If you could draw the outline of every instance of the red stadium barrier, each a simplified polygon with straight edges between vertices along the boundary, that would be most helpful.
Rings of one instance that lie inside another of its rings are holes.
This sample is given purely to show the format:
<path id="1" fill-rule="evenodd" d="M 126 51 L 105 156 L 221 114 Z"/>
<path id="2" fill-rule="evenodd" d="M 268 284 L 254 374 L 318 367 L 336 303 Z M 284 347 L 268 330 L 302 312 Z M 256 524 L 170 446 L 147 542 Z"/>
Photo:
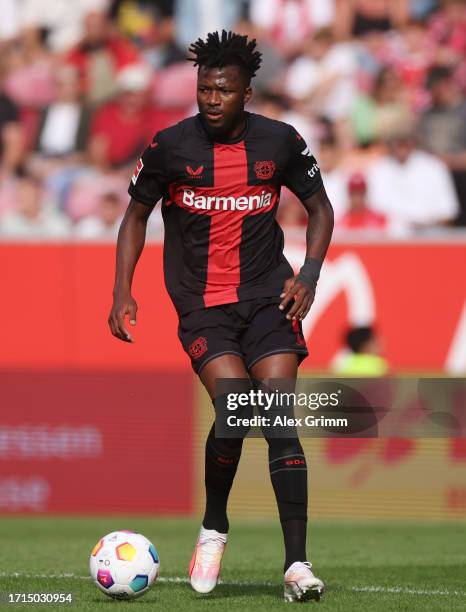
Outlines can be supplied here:
<path id="1" fill-rule="evenodd" d="M 124 344 L 111 337 L 106 322 L 111 302 L 115 248 L 111 245 L 0 245 L 0 265 L 3 272 L 5 292 L 1 305 L 3 334 L 0 350 L 0 367 L 61 368 L 105 368 L 133 370 L 148 368 L 190 372 L 190 366 L 177 338 L 177 317 L 163 285 L 161 245 L 147 245 L 136 273 L 134 293 L 140 307 L 134 345 Z M 311 352 L 303 367 L 326 368 L 339 349 L 343 332 L 349 323 L 366 323 L 372 319 L 376 321 L 384 341 L 387 358 L 394 370 L 437 371 L 466 369 L 461 349 L 466 332 L 465 289 L 460 277 L 466 258 L 466 243 L 423 242 L 354 245 L 338 243 L 332 247 L 319 284 L 318 297 L 309 317 L 305 322 L 305 332 Z M 297 266 L 303 261 L 304 245 L 290 243 L 287 249 L 290 260 Z"/>
<path id="2" fill-rule="evenodd" d="M 0 512 L 117 512 L 192 513 L 197 507 L 194 473 L 201 463 L 203 436 L 196 438 L 193 417 L 195 406 L 192 371 L 177 339 L 177 317 L 163 286 L 161 245 L 147 245 L 136 273 L 134 292 L 140 306 L 135 345 L 119 342 L 110 335 L 106 322 L 111 302 L 114 262 L 114 245 L 0 244 L 0 261 L 4 284 L 0 354 L 2 405 L 0 413 Z M 387 359 L 395 371 L 466 370 L 464 351 L 466 330 L 465 289 L 460 277 L 466 254 L 466 243 L 421 242 L 386 244 L 334 244 L 319 282 L 318 297 L 304 328 L 312 355 L 304 363 L 309 367 L 326 368 L 340 348 L 341 335 L 346 325 L 376 321 L 385 344 Z M 304 243 L 287 243 L 289 260 L 298 268 L 304 257 Z M 323 500 L 322 513 L 342 504 L 333 502 L 333 488 Z M 462 504 L 458 486 L 450 504 Z M 330 466 L 335 476 L 341 477 L 341 465 Z M 345 470 L 351 469 L 352 458 L 347 458 Z"/>

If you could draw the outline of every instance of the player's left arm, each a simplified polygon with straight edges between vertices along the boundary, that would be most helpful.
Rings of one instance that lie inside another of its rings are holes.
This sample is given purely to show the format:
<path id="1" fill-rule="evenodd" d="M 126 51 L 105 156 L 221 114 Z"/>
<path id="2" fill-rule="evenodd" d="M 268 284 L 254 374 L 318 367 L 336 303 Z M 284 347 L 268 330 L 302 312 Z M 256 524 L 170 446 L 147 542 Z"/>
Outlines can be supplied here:
<path id="1" fill-rule="evenodd" d="M 315 193 L 308 197 L 301 200 L 308 213 L 308 221 L 306 235 L 306 256 L 305 263 L 298 275 L 287 280 L 281 295 L 282 299 L 279 309 L 284 309 L 289 302 L 294 298 L 294 303 L 287 314 L 287 319 L 303 320 L 308 313 L 314 300 L 316 286 L 321 266 L 326 255 L 333 231 L 334 219 L 333 210 L 323 184 Z"/>
<path id="2" fill-rule="evenodd" d="M 286 281 L 281 295 L 282 301 L 279 307 L 284 310 L 290 302 L 295 300 L 286 315 L 288 319 L 303 320 L 308 313 L 313 302 L 321 266 L 326 254 L 330 241 L 333 229 L 333 210 L 324 188 L 320 169 L 314 156 L 299 133 L 293 127 L 289 126 L 287 141 L 288 162 L 283 173 L 283 182 L 297 197 L 301 201 L 308 213 L 308 222 L 306 236 L 306 259 L 298 275 Z"/>

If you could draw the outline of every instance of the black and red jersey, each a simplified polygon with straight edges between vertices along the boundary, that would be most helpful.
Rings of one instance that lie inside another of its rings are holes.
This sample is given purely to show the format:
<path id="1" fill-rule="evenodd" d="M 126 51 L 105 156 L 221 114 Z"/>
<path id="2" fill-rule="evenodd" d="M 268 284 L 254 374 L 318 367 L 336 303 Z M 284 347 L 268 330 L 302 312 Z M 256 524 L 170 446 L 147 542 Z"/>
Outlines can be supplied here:
<path id="1" fill-rule="evenodd" d="M 200 115 L 186 119 L 156 135 L 138 163 L 129 185 L 129 193 L 136 201 L 152 206 L 162 197 L 162 212 L 165 226 L 164 271 L 167 289 L 179 314 L 202 308 L 260 297 L 279 297 L 285 280 L 294 274 L 283 254 L 283 233 L 276 220 L 281 185 L 285 185 L 301 199 L 311 196 L 322 186 L 322 179 L 315 159 L 299 134 L 288 124 L 246 112 L 246 128 L 235 140 L 213 141 L 205 129 Z"/>

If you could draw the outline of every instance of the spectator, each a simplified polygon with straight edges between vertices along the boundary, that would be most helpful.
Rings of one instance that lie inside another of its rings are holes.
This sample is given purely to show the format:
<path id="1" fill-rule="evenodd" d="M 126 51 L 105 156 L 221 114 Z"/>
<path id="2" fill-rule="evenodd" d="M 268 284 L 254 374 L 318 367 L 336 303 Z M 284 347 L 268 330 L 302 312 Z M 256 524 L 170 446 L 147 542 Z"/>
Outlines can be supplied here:
<path id="1" fill-rule="evenodd" d="M 109 102 L 101 107 L 97 112 L 92 122 L 89 149 L 92 162 L 99 168 L 120 167 L 133 162 L 138 156 L 154 132 L 155 110 L 149 99 L 149 89 L 151 81 L 151 71 L 147 66 L 139 64 L 126 67 L 118 75 L 116 82 L 119 92 L 116 100 Z"/>
<path id="2" fill-rule="evenodd" d="M 291 124 L 303 138 L 312 151 L 316 150 L 317 127 L 310 122 L 308 117 L 292 109 L 283 96 L 268 91 L 264 91 L 259 94 L 255 100 L 254 111 L 267 117 Z"/>
<path id="3" fill-rule="evenodd" d="M 317 31 L 305 47 L 305 53 L 292 62 L 288 71 L 285 84 L 286 93 L 294 100 L 306 102 L 312 111 L 318 112 L 333 121 L 345 118 L 348 114 L 354 97 L 356 93 L 355 84 L 355 75 L 357 66 L 355 51 L 351 45 L 335 43 L 332 33 L 329 28 Z"/>
<path id="4" fill-rule="evenodd" d="M 303 45 L 313 32 L 320 29 L 331 27 L 334 18 L 335 4 L 334 0 L 252 0 L 250 8 L 250 19 L 263 33 L 267 33 L 267 37 L 286 57 L 292 57 L 301 51 Z"/>
<path id="5" fill-rule="evenodd" d="M 7 0 L 0 0 L 0 83 L 0 217 L 16 207 L 15 169 L 26 165 L 42 182 L 56 209 L 63 210 L 73 222 L 98 215 L 102 196 L 110 192 L 125 193 L 133 164 L 154 133 L 191 113 L 197 73 L 185 60 L 187 45 L 208 29 L 231 28 L 258 39 L 264 62 L 256 79 L 252 110 L 294 125 L 318 159 L 334 209 L 336 226 L 377 226 L 377 213 L 385 215 L 389 230 L 451 224 L 458 207 L 445 166 L 450 170 L 462 208 L 456 222 L 466 225 L 466 100 L 466 5 L 464 0 L 177 0 Z M 279 213 L 281 223 L 301 228 L 304 212 L 285 188 Z M 399 133 L 420 115 L 419 140 L 427 154 L 400 142 Z M 348 179 L 358 172 L 368 181 L 368 194 L 353 186 L 348 198 Z M 153 236 L 162 235 L 155 213 Z M 357 208 L 369 204 L 377 211 Z"/>
<path id="6" fill-rule="evenodd" d="M 352 131 L 357 142 L 361 145 L 366 145 L 390 135 L 400 124 L 404 125 L 413 120 L 413 115 L 410 107 L 408 93 L 399 78 L 395 70 L 390 68 L 383 68 L 378 75 L 374 85 L 372 95 L 360 95 L 354 105 L 351 113 Z"/>
<path id="7" fill-rule="evenodd" d="M 11 174 L 17 167 L 21 161 L 23 156 L 23 134 L 21 125 L 19 119 L 19 112 L 18 108 L 8 95 L 5 94 L 2 89 L 2 78 L 0 73 L 0 182 Z"/>
<path id="8" fill-rule="evenodd" d="M 76 155 L 85 151 L 87 139 L 88 126 L 90 118 L 89 110 L 80 103 L 79 77 L 75 68 L 71 66 L 60 66 L 54 76 L 54 86 L 55 94 L 53 103 L 44 109 L 41 114 L 36 144 L 36 151 L 45 157 L 59 158 L 63 160 L 72 156 L 77 160 Z"/>
<path id="9" fill-rule="evenodd" d="M 432 12 L 438 8 L 439 0 L 409 0 L 409 13 L 411 18 L 415 20 L 424 20 L 431 15 Z"/>
<path id="10" fill-rule="evenodd" d="M 149 35 L 145 38 L 144 43 L 143 54 L 145 61 L 155 69 L 161 69 L 179 62 L 184 62 L 186 56 L 186 52 L 180 49 L 176 41 L 175 23 L 173 18 L 165 18 L 159 22 L 155 22 Z"/>
<path id="11" fill-rule="evenodd" d="M 23 239 L 65 238 L 69 236 L 70 225 L 68 219 L 48 205 L 45 199 L 41 183 L 34 177 L 24 173 L 17 177 L 15 188 L 15 207 L 4 215 L 0 221 L 0 235 Z"/>
<path id="12" fill-rule="evenodd" d="M 84 169 L 73 181 L 67 198 L 65 207 L 68 217 L 75 221 L 79 221 L 87 216 L 92 216 L 98 214 L 99 203 L 105 195 L 109 193 L 118 194 L 121 201 L 127 202 L 128 198 L 127 190 L 128 184 L 127 171 L 121 173 L 111 170 L 101 171 L 95 167 L 90 166 Z"/>
<path id="13" fill-rule="evenodd" d="M 123 214 L 125 204 L 118 193 L 109 192 L 103 194 L 99 200 L 95 214 L 86 217 L 76 224 L 74 233 L 76 237 L 83 240 L 116 239 Z"/>
<path id="14" fill-rule="evenodd" d="M 425 23 L 420 21 L 410 21 L 400 30 L 396 40 L 392 63 L 395 67 L 399 75 L 401 80 L 408 90 L 410 106 L 417 112 L 421 111 L 426 108 L 428 101 L 428 95 L 425 89 L 425 78 L 428 71 L 434 60 L 434 50 L 432 45 L 427 36 L 427 28 Z"/>
<path id="15" fill-rule="evenodd" d="M 370 200 L 376 210 L 387 215 L 388 219 L 398 225 L 413 229 L 439 226 L 450 224 L 455 218 L 458 212 L 458 203 L 453 183 L 447 167 L 440 159 L 415 148 L 413 133 L 407 130 L 391 137 L 389 141 L 389 154 L 376 163 L 370 168 L 368 176 Z"/>
<path id="16" fill-rule="evenodd" d="M 388 372 L 388 363 L 381 355 L 382 350 L 380 340 L 374 328 L 370 326 L 362 326 L 349 329 L 345 337 L 345 343 L 347 355 L 339 360 L 336 365 L 335 370 L 339 375 L 351 377 L 374 377 L 385 376 Z"/>
<path id="17" fill-rule="evenodd" d="M 422 115 L 419 127 L 419 133 L 421 142 L 427 150 L 441 158 L 447 165 L 452 174 L 461 207 L 461 214 L 459 221 L 466 225 L 466 102 L 455 82 L 451 69 L 444 67 L 433 67 L 428 76 L 428 87 L 431 94 L 432 106 Z"/>
<path id="18" fill-rule="evenodd" d="M 47 45 L 56 54 L 65 52 L 79 42 L 83 32 L 82 21 L 83 14 L 89 10 L 106 9 L 106 0 L 66 0 L 66 3 L 61 0 L 15 0 L 18 9 L 21 26 L 28 28 L 32 27 L 47 33 Z"/>
<path id="19" fill-rule="evenodd" d="M 336 15 L 336 30 L 341 38 L 346 38 L 350 36 L 358 37 L 373 31 L 387 32 L 396 26 L 402 25 L 406 20 L 409 14 L 408 4 L 407 0 L 338 0 Z"/>
<path id="20" fill-rule="evenodd" d="M 37 109 L 51 102 L 53 98 L 53 75 L 56 62 L 56 58 L 46 46 L 44 33 L 37 27 L 31 27 L 22 29 L 14 45 L 10 45 L 5 55 L 5 63 L 8 71 L 5 80 L 4 87 L 13 100 L 22 107 Z"/>
<path id="21" fill-rule="evenodd" d="M 144 59 L 155 69 L 159 69 L 185 59 L 186 53 L 177 46 L 176 39 L 175 21 L 173 17 L 174 3 L 160 0 L 156 3 L 151 0 L 138 0 L 138 2 L 132 2 L 117 0 L 112 7 L 111 13 L 115 18 L 120 31 L 132 38 L 143 50 Z"/>
<path id="22" fill-rule="evenodd" d="M 271 91 L 279 94 L 283 94 L 283 84 L 287 65 L 274 40 L 270 40 L 269 37 L 261 35 L 261 31 L 256 24 L 246 19 L 236 23 L 235 30 L 251 39 L 255 38 L 260 41 L 260 50 L 262 54 L 262 61 L 261 68 L 254 78 L 254 82 L 255 90 L 259 92 Z"/>
<path id="23" fill-rule="evenodd" d="M 84 19 L 84 34 L 80 43 L 66 55 L 66 61 L 77 68 L 80 74 L 82 90 L 85 94 L 87 102 L 94 104 L 99 104 L 113 96 L 116 91 L 116 74 L 126 66 L 139 62 L 140 58 L 138 51 L 132 44 L 121 35 L 113 33 L 110 22 L 105 12 L 101 10 L 88 12 Z"/>
<path id="24" fill-rule="evenodd" d="M 337 224 L 347 210 L 347 201 L 346 192 L 347 178 L 342 166 L 342 152 L 337 143 L 333 135 L 329 134 L 320 141 L 318 160 L 327 194 L 333 206 L 335 223 Z"/>
<path id="25" fill-rule="evenodd" d="M 434 14 L 430 22 L 429 33 L 430 38 L 435 44 L 437 48 L 437 62 L 443 65 L 454 67 L 460 62 L 464 62 L 466 54 L 466 6 L 463 0 L 441 0 L 440 5 L 440 10 Z"/>
<path id="26" fill-rule="evenodd" d="M 185 49 L 198 37 L 204 38 L 207 33 L 212 31 L 225 29 L 230 30 L 244 14 L 244 2 L 241 0 L 217 0 L 213 2 L 210 0 L 175 0 L 175 26 L 177 42 L 181 49 Z"/>
<path id="27" fill-rule="evenodd" d="M 367 201 L 367 184 L 363 175 L 359 173 L 355 173 L 350 178 L 348 182 L 348 210 L 339 221 L 336 225 L 336 229 L 343 230 L 385 230 L 387 227 L 387 219 L 385 215 L 376 211 L 372 210 Z"/>
<path id="28" fill-rule="evenodd" d="M 10 40 L 16 37 L 19 31 L 20 19 L 20 12 L 17 0 L 0 0 L 0 14 L 2 18 L 0 21 L 0 43 L 5 40 Z"/>

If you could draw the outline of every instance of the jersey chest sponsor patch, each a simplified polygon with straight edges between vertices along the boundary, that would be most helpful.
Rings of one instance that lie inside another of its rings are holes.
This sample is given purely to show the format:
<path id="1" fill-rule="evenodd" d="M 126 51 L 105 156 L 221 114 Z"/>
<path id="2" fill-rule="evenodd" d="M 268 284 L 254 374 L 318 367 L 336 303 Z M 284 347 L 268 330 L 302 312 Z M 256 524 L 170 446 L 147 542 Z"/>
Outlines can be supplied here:
<path id="1" fill-rule="evenodd" d="M 245 213 L 249 211 L 256 211 L 260 209 L 270 209 L 276 202 L 276 190 L 254 189 L 250 188 L 245 191 L 245 195 L 236 196 L 230 195 L 217 195 L 206 190 L 203 193 L 198 190 L 184 188 L 177 192 L 176 203 L 181 206 L 197 212 L 224 211 L 239 211 Z"/>

